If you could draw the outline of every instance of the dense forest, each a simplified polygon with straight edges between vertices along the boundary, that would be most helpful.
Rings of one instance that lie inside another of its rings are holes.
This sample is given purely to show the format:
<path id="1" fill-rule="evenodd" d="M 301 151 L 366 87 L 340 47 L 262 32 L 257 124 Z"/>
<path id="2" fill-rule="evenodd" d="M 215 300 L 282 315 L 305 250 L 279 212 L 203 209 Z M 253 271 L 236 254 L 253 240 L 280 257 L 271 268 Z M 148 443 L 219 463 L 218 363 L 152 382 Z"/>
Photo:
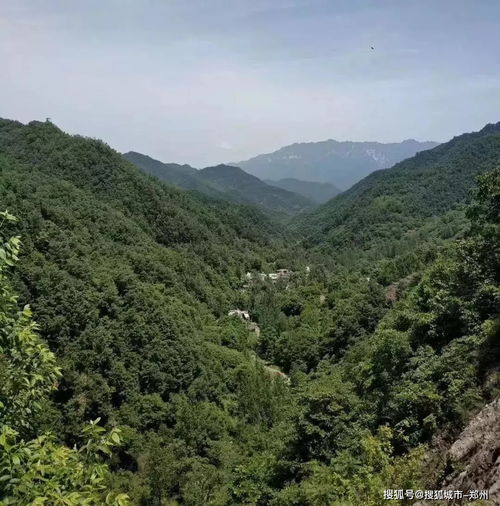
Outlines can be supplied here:
<path id="1" fill-rule="evenodd" d="M 500 393 L 500 123 L 462 136 L 370 176 L 311 213 L 299 215 L 287 227 L 264 211 L 194 191 L 183 191 L 142 172 L 101 141 L 66 134 L 49 122 L 22 123 L 0 120 L 0 265 L 0 504 L 209 505 L 308 506 L 385 504 L 384 489 L 436 489 L 463 466 L 449 459 L 445 451 L 474 416 Z"/>
<path id="2" fill-rule="evenodd" d="M 266 179 L 265 182 L 273 186 L 275 186 L 297 193 L 306 197 L 316 204 L 323 204 L 337 195 L 342 192 L 340 190 L 330 183 L 321 183 L 301 180 L 293 178 L 285 178 L 275 181 Z"/>
<path id="3" fill-rule="evenodd" d="M 239 204 L 252 205 L 274 214 L 275 218 L 285 219 L 289 216 L 311 209 L 315 206 L 313 200 L 289 188 L 284 188 L 279 185 L 268 184 L 254 176 L 249 174 L 237 167 L 222 164 L 197 170 L 190 166 L 170 163 L 166 164 L 145 155 L 135 152 L 127 152 L 122 156 L 145 172 L 154 176 L 162 181 L 184 189 L 196 191 L 216 198 Z"/>

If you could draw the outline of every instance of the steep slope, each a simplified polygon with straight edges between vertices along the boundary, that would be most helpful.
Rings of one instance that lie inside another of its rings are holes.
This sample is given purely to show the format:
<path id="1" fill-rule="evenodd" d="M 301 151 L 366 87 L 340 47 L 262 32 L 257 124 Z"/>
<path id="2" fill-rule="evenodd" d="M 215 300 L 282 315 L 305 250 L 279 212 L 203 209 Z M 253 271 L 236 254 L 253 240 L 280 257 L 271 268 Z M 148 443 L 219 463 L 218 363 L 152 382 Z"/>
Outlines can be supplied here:
<path id="1" fill-rule="evenodd" d="M 433 148 L 438 144 L 434 142 L 420 142 L 410 139 L 399 143 L 357 142 L 328 140 L 320 142 L 296 143 L 282 148 L 272 153 L 260 155 L 245 161 L 233 163 L 248 172 L 262 179 L 278 180 L 284 178 L 291 178 L 319 182 L 329 182 L 343 190 L 348 188 L 355 183 L 375 170 L 387 168 L 407 158 L 414 156 L 417 152 Z"/>
<path id="2" fill-rule="evenodd" d="M 439 486 L 450 490 L 468 490 L 487 491 L 489 500 L 496 504 L 500 504 L 500 467 L 497 459 L 500 454 L 500 397 L 485 406 L 470 422 L 450 448 L 447 454 L 447 458 L 449 462 L 448 470 L 453 470 Z"/>
<path id="3" fill-rule="evenodd" d="M 333 185 L 329 183 L 320 183 L 300 180 L 292 178 L 285 178 L 277 181 L 269 180 L 264 180 L 265 183 L 302 195 L 307 198 L 318 204 L 323 204 L 340 193 L 342 192 Z"/>
<path id="4" fill-rule="evenodd" d="M 130 152 L 122 155 L 128 160 L 145 172 L 150 174 L 165 182 L 172 184 L 184 189 L 197 191 L 212 197 L 246 205 L 252 205 L 268 211 L 287 214 L 296 214 L 314 207 L 314 203 L 305 197 L 267 184 L 255 177 L 248 174 L 239 168 L 222 165 L 198 170 L 187 165 L 167 164 L 138 153 Z"/>
<path id="5" fill-rule="evenodd" d="M 217 494 L 219 504 L 230 504 L 226 478 L 246 458 L 248 439 L 274 429 L 290 404 L 287 390 L 252 358 L 256 338 L 240 320 L 226 316 L 230 309 L 246 303 L 245 294 L 239 290 L 244 273 L 250 269 L 269 270 L 280 244 L 280 233 L 259 210 L 180 191 L 144 174 L 101 141 L 65 134 L 51 123 L 32 122 L 28 125 L 0 119 L 0 208 L 7 209 L 20 220 L 12 225 L 2 220 L 2 237 L 20 236 L 22 243 L 19 267 L 14 281 L 20 300 L 9 299 L 9 305 L 31 305 L 39 334 L 56 354 L 64 374 L 50 404 L 43 403 L 43 420 L 59 438 L 73 448 L 86 421 L 98 419 L 101 425 L 124 428 L 124 446 L 114 456 L 114 487 L 130 492 L 134 504 L 157 504 L 169 496 L 181 503 L 202 504 Z M 207 491 L 196 488 L 201 476 L 217 475 Z M 155 468 L 173 478 L 173 482 L 157 481 Z M 19 463 L 32 471 L 24 453 Z M 33 330 L 25 316 L 19 312 L 23 324 Z M 38 364 L 31 359 L 28 366 L 38 372 Z M 169 451 L 173 461 L 164 460 Z M 94 446 L 101 457 L 101 446 Z"/>
<path id="6" fill-rule="evenodd" d="M 256 177 L 249 174 L 237 167 L 225 165 L 212 166 L 199 171 L 199 177 L 217 190 L 229 196 L 234 200 L 274 211 L 290 214 L 296 214 L 313 207 L 312 201 L 298 194 L 266 184 Z"/>
<path id="7" fill-rule="evenodd" d="M 0 124 L 0 203 L 21 220 L 16 231 L 23 239 L 23 253 L 18 282 L 24 302 L 31 303 L 43 337 L 59 352 L 70 372 L 60 397 L 75 408 L 67 408 L 67 426 L 72 428 L 82 420 L 97 416 L 117 418 L 119 409 L 134 410 L 140 395 L 157 394 L 166 401 L 173 393 L 188 387 L 201 373 L 201 363 L 217 351 L 207 349 L 207 344 L 219 344 L 225 332 L 215 319 L 227 313 L 243 273 L 261 263 L 272 247 L 271 238 L 280 235 L 258 211 L 222 202 L 201 202 L 187 193 L 162 184 L 139 171 L 102 142 L 68 135 L 49 123 L 20 123 L 2 120 Z M 85 375 L 98 380 L 98 384 L 81 380 Z M 79 396 L 86 401 L 77 408 Z"/>
<path id="8" fill-rule="evenodd" d="M 212 238 L 223 242 L 231 242 L 238 231 L 246 230 L 252 239 L 266 236 L 251 231 L 250 223 L 255 219 L 263 228 L 273 229 L 267 219 L 256 210 L 252 211 L 222 202 L 204 202 L 201 206 L 201 200 L 167 185 L 156 184 L 156 180 L 144 175 L 103 142 L 66 134 L 50 123 L 33 122 L 25 126 L 20 123 L 7 120 L 0 120 L 0 151 L 15 158 L 20 163 L 36 167 L 37 171 L 67 182 L 110 205 L 135 221 L 156 240 L 164 245 L 187 245 L 194 247 Z"/>
<path id="9" fill-rule="evenodd" d="M 273 459 L 266 455 L 266 465 L 261 456 L 245 467 L 242 496 L 248 489 L 262 491 L 253 504 L 381 505 L 384 490 L 430 490 L 443 488 L 442 477 L 449 474 L 452 489 L 487 489 L 497 495 L 497 445 L 491 444 L 497 434 L 498 415 L 487 408 L 460 439 L 450 462 L 442 462 L 443 449 L 450 445 L 474 414 L 499 395 L 500 333 L 500 172 L 500 168 L 480 177 L 473 204 L 467 208 L 464 234 L 459 240 L 447 242 L 436 255 L 427 256 L 394 299 L 389 299 L 375 276 L 335 266 L 331 270 L 314 265 L 305 284 L 293 282 L 283 290 L 276 289 L 270 293 L 256 292 L 252 310 L 266 339 L 261 344 L 267 359 L 291 376 L 298 408 L 293 419 L 290 435 Z M 266 466 L 258 485 L 254 484 L 256 465 Z M 267 501 L 273 487 L 278 488 L 275 501 Z M 359 250 L 352 248 L 348 253 L 355 258 Z"/>
<path id="10" fill-rule="evenodd" d="M 500 164 L 500 123 L 485 126 L 480 132 L 461 135 L 433 149 L 419 153 L 412 158 L 399 163 L 390 169 L 375 172 L 303 219 L 297 220 L 299 227 L 307 237 L 306 244 L 310 247 L 317 247 L 334 253 L 371 250 L 374 254 L 378 250 L 381 256 L 390 254 L 391 247 L 407 245 L 411 248 L 414 244 L 409 240 L 423 225 L 457 208 L 466 201 L 478 175 L 494 168 Z"/>

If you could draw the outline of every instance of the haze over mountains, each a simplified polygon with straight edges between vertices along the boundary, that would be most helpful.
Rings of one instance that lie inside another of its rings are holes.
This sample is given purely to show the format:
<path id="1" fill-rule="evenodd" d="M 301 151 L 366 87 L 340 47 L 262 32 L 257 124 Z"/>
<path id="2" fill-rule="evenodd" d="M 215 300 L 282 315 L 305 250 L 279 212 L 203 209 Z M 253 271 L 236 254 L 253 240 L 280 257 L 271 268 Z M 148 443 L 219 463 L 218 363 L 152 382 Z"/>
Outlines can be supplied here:
<path id="1" fill-rule="evenodd" d="M 303 195 L 318 204 L 324 203 L 339 194 L 342 191 L 330 183 L 321 183 L 309 181 L 305 181 L 293 178 L 284 178 L 277 181 L 266 179 L 263 181 L 270 185 L 274 186 Z"/>
<path id="2" fill-rule="evenodd" d="M 223 164 L 198 170 L 186 164 L 164 163 L 143 154 L 131 151 L 122 155 L 142 170 L 151 174 L 166 182 L 188 190 L 194 190 L 213 197 L 256 206 L 266 209 L 287 214 L 297 214 L 326 202 L 375 170 L 386 168 L 421 151 L 438 146 L 435 142 L 419 142 L 411 139 L 399 143 L 355 142 L 341 142 L 330 140 L 321 142 L 299 143 L 284 147 L 273 153 L 259 155 L 248 160 L 227 165 Z"/>
<path id="3" fill-rule="evenodd" d="M 271 153 L 259 155 L 248 160 L 231 163 L 260 178 L 276 181 L 285 178 L 294 178 L 305 181 L 328 182 L 343 190 L 348 188 L 361 179 L 376 170 L 390 167 L 396 163 L 412 156 L 421 151 L 435 147 L 438 143 L 430 141 L 422 142 L 411 139 L 400 142 L 391 143 L 338 141 L 332 139 L 318 142 L 297 143 L 283 147 L 276 151 Z"/>

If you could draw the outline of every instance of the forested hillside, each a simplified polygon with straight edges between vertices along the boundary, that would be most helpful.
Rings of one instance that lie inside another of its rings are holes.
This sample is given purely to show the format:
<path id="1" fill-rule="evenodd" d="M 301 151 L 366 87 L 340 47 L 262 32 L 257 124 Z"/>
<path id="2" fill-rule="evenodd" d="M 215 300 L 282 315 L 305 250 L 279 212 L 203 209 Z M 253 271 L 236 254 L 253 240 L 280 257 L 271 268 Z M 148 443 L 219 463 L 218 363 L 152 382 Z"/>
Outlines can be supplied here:
<path id="1" fill-rule="evenodd" d="M 462 464 L 441 457 L 473 415 L 499 394 L 500 222 L 500 124 L 463 136 L 370 177 L 285 230 L 256 209 L 171 187 L 140 171 L 101 141 L 67 135 L 51 123 L 0 121 L 0 205 L 2 209 L 0 264 L 0 419 L 0 498 L 8 504 L 26 504 L 48 493 L 70 504 L 188 505 L 323 506 L 384 504 L 384 489 L 439 489 L 447 476 L 460 471 Z M 35 462 L 41 453 L 49 471 L 44 481 Z M 24 377 L 26 388 L 15 398 L 16 378 Z"/>
<path id="2" fill-rule="evenodd" d="M 383 504 L 383 490 L 414 490 L 446 488 L 446 475 L 463 472 L 464 461 L 447 460 L 445 451 L 469 418 L 487 402 L 498 397 L 500 390 L 498 371 L 500 352 L 498 344 L 500 324 L 500 169 L 481 177 L 474 204 L 466 211 L 471 223 L 462 239 L 448 244 L 428 265 L 398 287 L 396 294 L 367 277 L 345 276 L 340 272 L 324 276 L 322 281 L 308 287 L 275 294 L 259 307 L 263 312 L 274 306 L 287 316 L 274 325 L 275 338 L 267 342 L 266 352 L 272 360 L 291 372 L 298 408 L 291 422 L 292 430 L 280 453 L 265 475 L 273 477 L 265 482 L 272 488 L 274 479 L 283 475 L 283 466 L 294 476 L 276 494 L 274 502 L 266 499 L 261 503 L 306 505 L 353 504 Z M 495 472 L 495 456 L 485 463 L 482 473 L 472 478 L 462 474 L 462 483 L 469 483 L 471 489 L 490 488 L 491 505 L 499 501 L 496 485 L 486 477 Z M 413 503 L 405 494 L 399 504 Z M 252 481 L 253 473 L 247 468 L 246 480 Z"/>
<path id="3" fill-rule="evenodd" d="M 140 153 L 130 152 L 122 156 L 144 171 L 155 176 L 162 181 L 189 190 L 195 190 L 207 195 L 235 203 L 256 206 L 264 210 L 287 215 L 297 214 L 315 207 L 314 201 L 302 195 L 285 189 L 267 184 L 256 177 L 249 174 L 239 168 L 223 164 L 198 170 L 187 165 L 165 164 Z"/>
<path id="4" fill-rule="evenodd" d="M 188 190 L 196 191 L 218 198 L 223 199 L 224 195 L 202 181 L 197 177 L 198 170 L 186 164 L 182 165 L 173 163 L 164 163 L 145 155 L 131 151 L 123 154 L 123 157 L 145 172 L 154 176 L 164 182 Z"/>
<path id="5" fill-rule="evenodd" d="M 274 211 L 290 214 L 297 214 L 305 210 L 311 209 L 315 205 L 308 198 L 284 189 L 269 185 L 254 176 L 248 174 L 239 168 L 226 165 L 219 165 L 214 167 L 208 167 L 200 170 L 199 177 L 218 190 L 230 196 L 232 200 L 239 202 L 256 205 L 262 208 Z"/>
<path id="6" fill-rule="evenodd" d="M 330 183 L 320 183 L 295 179 L 293 178 L 284 178 L 277 181 L 265 180 L 266 183 L 303 195 L 318 204 L 324 203 L 342 192 Z"/>
<path id="7" fill-rule="evenodd" d="M 421 152 L 389 169 L 375 172 L 306 217 L 296 219 L 297 228 L 306 236 L 306 247 L 322 250 L 340 259 L 344 257 L 351 261 L 353 250 L 357 252 L 357 257 L 372 260 L 393 257 L 441 237 L 450 238 L 460 230 L 463 219 L 462 207 L 469 200 L 471 188 L 477 176 L 500 164 L 500 123 L 488 125 L 478 132 L 461 135 L 433 149 Z"/>
<path id="8" fill-rule="evenodd" d="M 189 460 L 181 461 L 187 494 L 196 494 L 190 483 L 203 472 L 213 473 L 218 484 L 225 466 L 241 452 L 216 446 L 242 436 L 236 420 L 249 418 L 250 423 L 271 423 L 279 404 L 272 401 L 276 387 L 246 352 L 252 344 L 243 324 L 224 316 L 232 308 L 245 271 L 268 268 L 267 259 L 274 262 L 273 243 L 280 233 L 256 210 L 196 198 L 143 174 L 100 141 L 68 136 L 49 123 L 22 124 L 3 120 L 0 129 L 0 200 L 19 220 L 12 231 L 22 238 L 22 256 L 16 279 L 21 304 L 30 303 L 42 336 L 57 354 L 63 370 L 63 379 L 54 399 L 54 410 L 44 407 L 48 424 L 71 445 L 86 421 L 99 417 L 104 424 L 124 426 L 127 445 L 119 459 L 122 469 L 137 469 L 138 463 L 158 442 L 160 426 L 173 419 L 182 445 L 171 448 Z M 249 407 L 247 398 L 256 399 Z M 200 504 L 199 497 L 189 503 Z"/>
<path id="9" fill-rule="evenodd" d="M 103 456 L 109 455 L 112 449 L 120 443 L 120 429 L 114 428 L 107 434 L 105 429 L 98 425 L 99 419 L 91 422 L 82 430 L 81 444 L 70 449 L 57 440 L 53 432 L 43 431 L 43 412 L 47 407 L 48 395 L 56 389 L 62 373 L 54 355 L 36 333 L 37 329 L 28 306 L 19 311 L 17 297 L 11 287 L 10 278 L 13 266 L 17 265 L 20 245 L 19 237 L 9 237 L 9 226 L 16 222 L 15 217 L 6 212 L 0 212 L 0 219 L 0 443 L 0 500 L 2 505 L 37 504 L 76 504 L 125 506 L 128 502 L 127 494 L 114 494 L 109 492 L 108 485 L 110 477 L 109 467 L 103 462 Z"/>

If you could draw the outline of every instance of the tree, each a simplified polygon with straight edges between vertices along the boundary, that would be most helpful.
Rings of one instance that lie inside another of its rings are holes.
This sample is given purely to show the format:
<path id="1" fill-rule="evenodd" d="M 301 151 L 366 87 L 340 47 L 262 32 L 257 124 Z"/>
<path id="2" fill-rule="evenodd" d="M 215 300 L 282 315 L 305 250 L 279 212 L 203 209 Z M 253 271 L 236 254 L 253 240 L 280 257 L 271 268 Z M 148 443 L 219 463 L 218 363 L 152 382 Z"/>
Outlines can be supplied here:
<path id="1" fill-rule="evenodd" d="M 0 230 L 0 435 L 0 500 L 2 505 L 78 505 L 82 504 L 95 505 L 104 504 L 122 506 L 128 504 L 127 495 L 110 493 L 106 486 L 108 471 L 102 456 L 109 455 L 113 446 L 120 443 L 119 429 L 114 429 L 109 432 L 97 425 L 98 419 L 83 430 L 84 443 L 78 448 L 70 449 L 58 443 L 54 435 L 49 433 L 39 434 L 39 416 L 46 403 L 49 392 L 55 389 L 61 374 L 54 355 L 36 334 L 36 324 L 32 321 L 29 306 L 18 312 L 16 296 L 12 292 L 8 279 L 8 270 L 17 263 L 20 244 L 19 237 L 5 238 L 3 232 L 6 225 L 15 221 L 14 216 L 2 211 Z"/>

